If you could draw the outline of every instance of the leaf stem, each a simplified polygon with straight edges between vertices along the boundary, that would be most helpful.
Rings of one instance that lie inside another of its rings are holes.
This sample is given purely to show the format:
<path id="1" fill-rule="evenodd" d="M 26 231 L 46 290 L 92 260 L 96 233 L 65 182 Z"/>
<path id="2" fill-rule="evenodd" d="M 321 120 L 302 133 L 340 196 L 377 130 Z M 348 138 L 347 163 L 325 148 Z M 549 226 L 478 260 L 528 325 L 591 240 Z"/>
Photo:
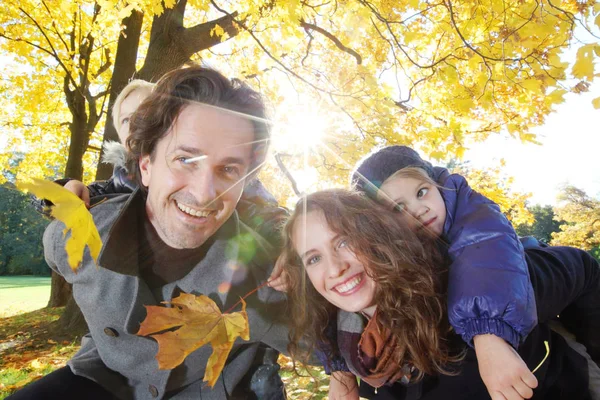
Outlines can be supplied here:
<path id="1" fill-rule="evenodd" d="M 267 285 L 268 285 L 269 281 L 265 281 L 265 282 L 249 292 L 242 297 L 241 297 L 239 301 L 237 302 L 231 307 L 226 311 L 222 314 L 226 314 L 229 313 L 244 300 L 249 296 L 253 294 L 259 290 Z"/>

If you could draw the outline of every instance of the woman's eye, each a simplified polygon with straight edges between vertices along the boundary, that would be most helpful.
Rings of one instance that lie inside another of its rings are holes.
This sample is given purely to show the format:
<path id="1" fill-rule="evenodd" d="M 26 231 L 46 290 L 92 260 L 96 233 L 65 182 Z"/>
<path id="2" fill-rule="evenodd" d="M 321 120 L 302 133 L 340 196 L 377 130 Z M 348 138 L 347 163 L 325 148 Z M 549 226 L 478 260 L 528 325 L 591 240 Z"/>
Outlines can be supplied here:
<path id="1" fill-rule="evenodd" d="M 130 117 L 126 117 L 125 119 L 124 117 L 121 123 L 122 125 L 127 124 L 130 122 Z"/>
<path id="2" fill-rule="evenodd" d="M 320 260 L 320 256 L 319 256 L 316 255 L 311 257 L 306 260 L 306 265 L 312 265 L 316 263 Z"/>
<path id="3" fill-rule="evenodd" d="M 417 196 L 419 198 L 421 198 L 425 196 L 428 192 L 429 191 L 428 188 L 422 188 L 418 191 Z"/>

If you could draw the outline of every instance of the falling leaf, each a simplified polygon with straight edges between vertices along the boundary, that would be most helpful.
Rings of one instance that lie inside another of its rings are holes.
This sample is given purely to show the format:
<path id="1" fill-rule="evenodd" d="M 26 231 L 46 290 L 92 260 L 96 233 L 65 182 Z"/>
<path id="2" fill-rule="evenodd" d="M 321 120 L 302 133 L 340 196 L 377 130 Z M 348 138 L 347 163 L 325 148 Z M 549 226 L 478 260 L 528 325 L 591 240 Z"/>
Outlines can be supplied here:
<path id="1" fill-rule="evenodd" d="M 70 191 L 55 183 L 37 179 L 33 179 L 32 183 L 22 182 L 17 183 L 17 187 L 22 190 L 30 192 L 39 198 L 47 199 L 54 204 L 51 211 L 51 215 L 65 224 L 65 228 L 63 232 L 65 237 L 70 230 L 71 234 L 65 245 L 66 250 L 70 267 L 75 271 L 79 266 L 83 258 L 83 254 L 86 244 L 89 248 L 93 261 L 97 261 L 102 245 L 102 241 L 92 218 L 83 201 Z"/>
<path id="2" fill-rule="evenodd" d="M 238 336 L 245 340 L 249 340 L 249 328 L 245 302 L 241 299 L 242 311 L 224 314 L 220 311 L 215 302 L 203 295 L 197 296 L 184 293 L 164 304 L 173 304 L 172 308 L 157 306 L 146 306 L 147 314 L 137 334 L 143 336 L 151 335 L 158 342 L 159 348 L 156 358 L 160 369 L 171 369 L 181 364 L 188 355 L 205 344 L 211 343 L 213 351 L 207 363 L 204 379 L 211 388 L 216 383 L 217 379 L 223 368 L 234 342 Z M 158 334 L 151 334 L 174 328 L 178 329 Z"/>

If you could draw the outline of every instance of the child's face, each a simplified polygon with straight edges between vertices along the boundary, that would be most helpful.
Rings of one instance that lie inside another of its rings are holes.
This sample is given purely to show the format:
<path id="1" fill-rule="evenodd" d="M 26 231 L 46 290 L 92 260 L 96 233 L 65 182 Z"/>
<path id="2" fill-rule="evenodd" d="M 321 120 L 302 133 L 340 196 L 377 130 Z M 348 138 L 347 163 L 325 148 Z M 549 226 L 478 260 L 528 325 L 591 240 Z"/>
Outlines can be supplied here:
<path id="1" fill-rule="evenodd" d="M 119 118 L 117 132 L 120 140 L 122 144 L 126 144 L 126 140 L 130 134 L 129 127 L 129 121 L 131 116 L 145 99 L 151 92 L 149 88 L 140 87 L 132 91 L 122 102 L 119 109 Z"/>
<path id="2" fill-rule="evenodd" d="M 435 186 L 425 181 L 409 177 L 393 177 L 385 181 L 378 194 L 378 198 L 383 201 L 390 204 L 390 207 L 399 212 L 400 217 L 414 231 L 425 229 L 437 237 L 442 236 L 446 215 L 446 210 L 444 202 L 439 189 Z"/>
<path id="3" fill-rule="evenodd" d="M 328 301 L 342 310 L 353 312 L 363 311 L 372 315 L 375 290 L 375 283 L 366 273 L 363 265 L 349 247 L 347 239 L 331 231 L 322 212 L 318 211 L 311 211 L 306 214 L 306 218 L 299 218 L 293 229 L 292 239 L 295 251 L 299 254 L 309 278 L 316 290 Z"/>

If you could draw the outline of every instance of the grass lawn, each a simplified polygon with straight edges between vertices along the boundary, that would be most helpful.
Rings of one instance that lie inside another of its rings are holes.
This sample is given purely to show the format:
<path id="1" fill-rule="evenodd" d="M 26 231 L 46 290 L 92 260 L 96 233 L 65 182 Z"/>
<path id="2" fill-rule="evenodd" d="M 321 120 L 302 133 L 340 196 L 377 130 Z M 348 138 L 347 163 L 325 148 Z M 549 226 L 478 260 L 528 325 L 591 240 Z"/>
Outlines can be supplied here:
<path id="1" fill-rule="evenodd" d="M 24 276 L 10 276 L 6 277 L 0 277 L 0 318 L 9 317 L 26 312 L 33 311 L 45 307 L 50 296 L 50 277 Z"/>
<path id="2" fill-rule="evenodd" d="M 29 383 L 38 379 L 58 368 L 63 367 L 79 348 L 80 338 L 62 333 L 56 323 L 62 312 L 63 308 L 45 309 L 50 293 L 50 278 L 40 277 L 0 277 L 0 400 L 4 399 L 10 394 Z M 320 368 L 311 368 L 311 375 L 317 379 L 306 377 L 298 377 L 293 371 L 291 359 L 280 355 L 281 375 L 290 399 L 306 400 L 310 399 L 319 400 L 327 398 L 328 378 Z"/>

